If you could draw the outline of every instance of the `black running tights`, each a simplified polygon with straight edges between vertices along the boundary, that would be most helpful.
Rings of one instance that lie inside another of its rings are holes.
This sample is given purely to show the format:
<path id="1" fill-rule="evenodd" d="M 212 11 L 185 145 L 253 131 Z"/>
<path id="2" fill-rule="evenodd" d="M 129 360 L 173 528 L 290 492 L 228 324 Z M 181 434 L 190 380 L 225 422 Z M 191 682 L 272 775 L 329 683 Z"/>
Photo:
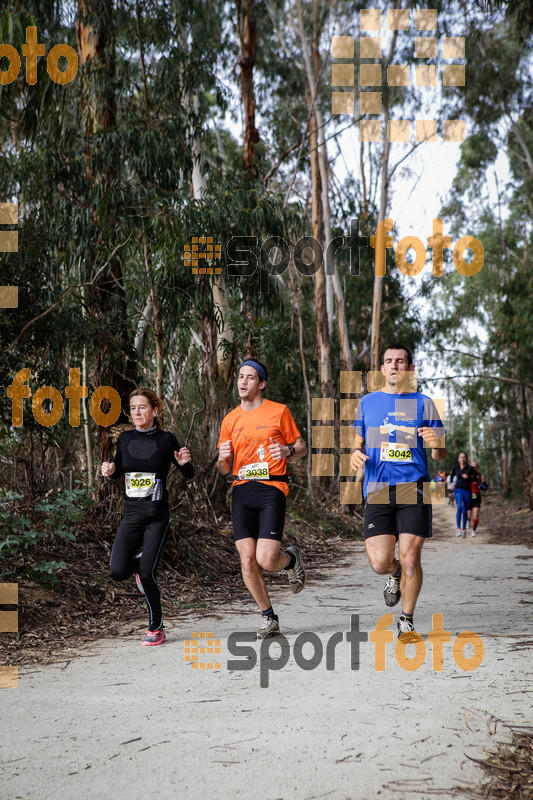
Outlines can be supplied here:
<path id="1" fill-rule="evenodd" d="M 128 579 L 133 573 L 138 573 L 142 582 L 149 611 L 149 630 L 153 631 L 162 628 L 162 616 L 160 592 L 156 577 L 156 572 L 170 529 L 170 519 L 168 503 L 165 499 L 154 502 L 125 499 L 123 518 L 114 542 L 111 555 L 111 576 L 114 580 L 121 581 Z M 137 554 L 142 547 L 142 555 L 137 558 Z"/>

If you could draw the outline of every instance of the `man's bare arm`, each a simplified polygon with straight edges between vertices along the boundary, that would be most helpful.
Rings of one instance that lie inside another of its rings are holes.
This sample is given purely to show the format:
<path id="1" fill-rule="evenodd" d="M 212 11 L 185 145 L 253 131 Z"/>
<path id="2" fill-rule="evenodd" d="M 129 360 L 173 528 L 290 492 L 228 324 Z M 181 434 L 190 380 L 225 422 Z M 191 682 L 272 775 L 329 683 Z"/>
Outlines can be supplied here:
<path id="1" fill-rule="evenodd" d="M 360 434 L 354 433 L 354 441 L 351 452 L 350 465 L 352 469 L 359 471 L 362 467 L 364 463 L 369 457 L 365 454 L 364 449 L 365 442 L 363 437 Z"/>
<path id="2" fill-rule="evenodd" d="M 291 444 L 284 445 L 278 442 L 271 437 L 269 448 L 272 459 L 275 461 L 281 460 L 285 458 L 291 458 L 292 461 L 303 457 L 307 454 L 307 447 L 303 438 L 299 437 Z M 291 457 L 291 448 L 294 448 L 294 452 Z"/>
<path id="3" fill-rule="evenodd" d="M 228 474 L 230 470 L 230 461 L 232 453 L 232 448 L 231 439 L 221 443 L 219 450 L 219 454 L 218 459 L 216 463 L 217 469 L 222 476 L 224 476 Z"/>
<path id="4" fill-rule="evenodd" d="M 426 445 L 431 446 L 431 457 L 435 460 L 440 462 L 446 458 L 447 450 L 445 446 L 439 446 L 440 440 L 444 437 L 439 437 L 433 427 L 421 427 L 417 429 L 419 434 L 424 441 Z"/>

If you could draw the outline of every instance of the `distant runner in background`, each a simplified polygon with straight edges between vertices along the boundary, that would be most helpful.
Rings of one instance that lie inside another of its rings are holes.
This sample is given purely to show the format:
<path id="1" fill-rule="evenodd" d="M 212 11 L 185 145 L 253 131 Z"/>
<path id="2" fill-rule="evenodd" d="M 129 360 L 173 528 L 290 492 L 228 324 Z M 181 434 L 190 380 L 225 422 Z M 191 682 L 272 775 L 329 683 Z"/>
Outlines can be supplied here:
<path id="1" fill-rule="evenodd" d="M 472 461 L 471 465 L 475 473 L 472 479 L 471 488 L 471 498 L 468 511 L 468 519 L 471 520 L 472 528 L 471 537 L 475 537 L 480 515 L 481 499 L 481 491 L 487 488 L 484 477 L 479 470 L 479 465 L 477 461 Z"/>
<path id="2" fill-rule="evenodd" d="M 456 522 L 457 527 L 456 536 L 466 538 L 466 530 L 468 514 L 468 509 L 471 498 L 471 490 L 472 480 L 474 476 L 474 470 L 471 465 L 468 465 L 468 458 L 466 453 L 463 451 L 459 453 L 458 462 L 454 467 L 451 474 L 453 475 L 455 480 L 454 495 L 457 507 Z"/>
<path id="3" fill-rule="evenodd" d="M 447 475 L 446 480 L 446 486 L 448 494 L 448 504 L 454 505 L 455 503 L 454 496 L 454 492 L 453 471 Z"/>
<path id="4" fill-rule="evenodd" d="M 306 575 L 298 546 L 292 545 L 281 551 L 285 518 L 286 500 L 289 491 L 287 471 L 287 459 L 298 459 L 306 455 L 307 447 L 287 406 L 261 397 L 269 376 L 265 365 L 253 358 L 248 358 L 241 365 L 238 376 L 238 388 L 241 404 L 224 417 L 220 431 L 217 470 L 224 476 L 230 472 L 230 465 L 233 458 L 233 481 L 232 512 L 235 543 L 240 557 L 243 580 L 262 613 L 262 624 L 256 633 L 258 639 L 270 638 L 280 633 L 278 616 L 274 612 L 266 587 L 261 568 L 270 571 L 286 570 L 291 591 L 296 595 L 305 587 Z"/>

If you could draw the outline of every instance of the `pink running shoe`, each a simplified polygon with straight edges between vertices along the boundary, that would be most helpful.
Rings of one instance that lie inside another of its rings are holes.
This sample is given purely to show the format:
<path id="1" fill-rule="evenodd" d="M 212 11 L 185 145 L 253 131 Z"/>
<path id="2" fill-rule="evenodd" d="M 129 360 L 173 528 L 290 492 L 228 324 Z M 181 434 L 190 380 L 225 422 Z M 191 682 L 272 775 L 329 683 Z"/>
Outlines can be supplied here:
<path id="1" fill-rule="evenodd" d="M 145 638 L 142 642 L 142 646 L 154 646 L 163 644 L 166 640 L 166 636 L 163 630 L 157 630 L 153 631 L 147 630 L 145 631 L 146 635 Z"/>

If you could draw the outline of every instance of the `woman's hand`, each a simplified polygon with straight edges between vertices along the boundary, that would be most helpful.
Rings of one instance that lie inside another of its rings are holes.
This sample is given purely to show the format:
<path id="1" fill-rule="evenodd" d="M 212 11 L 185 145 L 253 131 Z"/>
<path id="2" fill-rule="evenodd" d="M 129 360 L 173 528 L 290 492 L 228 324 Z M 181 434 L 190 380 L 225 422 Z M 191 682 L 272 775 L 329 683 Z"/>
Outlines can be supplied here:
<path id="1" fill-rule="evenodd" d="M 192 457 L 189 451 L 186 447 L 182 447 L 179 451 L 174 451 L 174 456 L 176 460 L 180 466 L 184 466 L 185 464 L 190 462 Z"/>

